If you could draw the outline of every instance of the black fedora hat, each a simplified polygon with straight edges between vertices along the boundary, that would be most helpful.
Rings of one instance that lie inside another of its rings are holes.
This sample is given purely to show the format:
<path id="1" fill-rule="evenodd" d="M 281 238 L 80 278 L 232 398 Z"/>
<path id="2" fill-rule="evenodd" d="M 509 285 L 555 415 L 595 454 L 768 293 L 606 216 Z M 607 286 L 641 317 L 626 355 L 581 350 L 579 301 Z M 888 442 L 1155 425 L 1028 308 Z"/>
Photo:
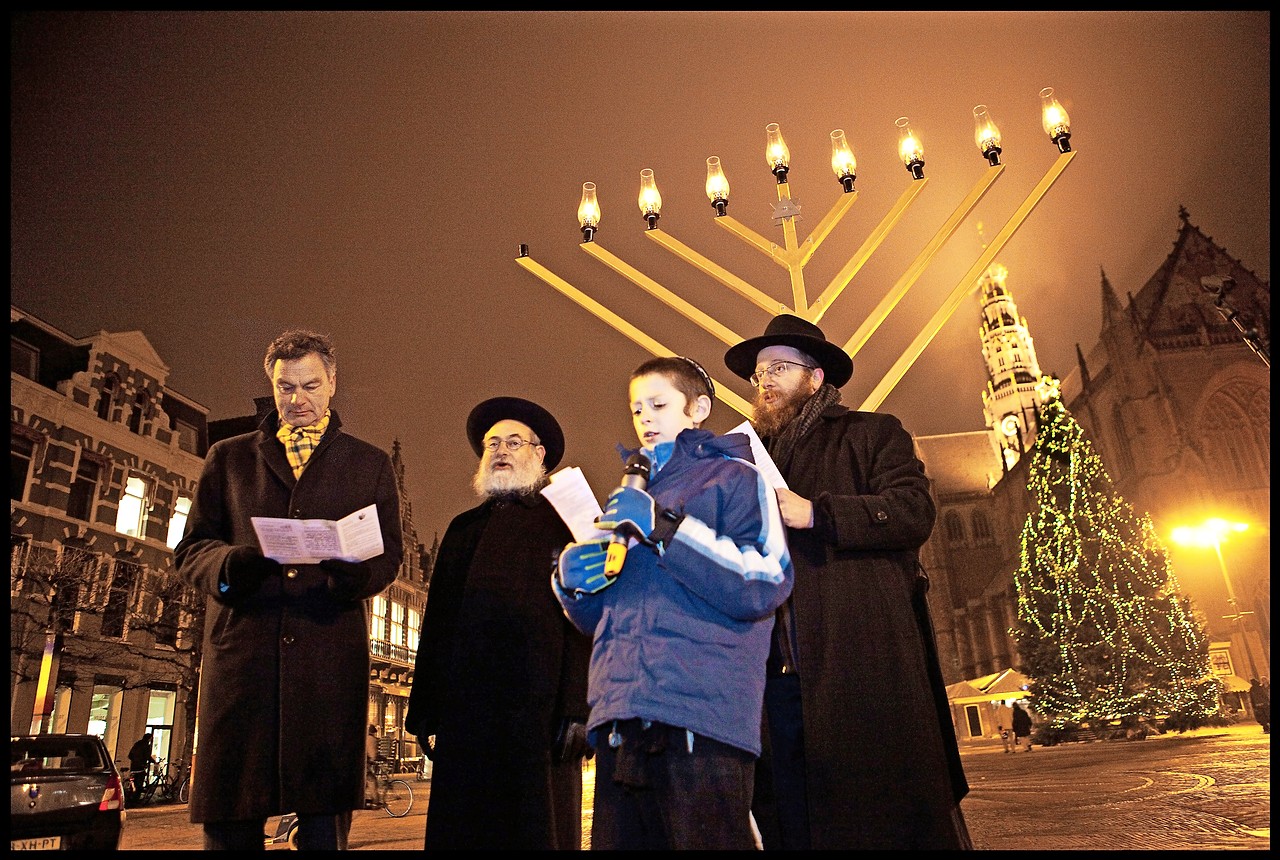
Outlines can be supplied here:
<path id="1" fill-rule="evenodd" d="M 483 436 L 493 425 L 502 420 L 514 420 L 528 425 L 545 449 L 544 466 L 548 471 L 555 468 L 563 456 L 565 444 L 562 429 L 554 417 L 544 408 L 528 400 L 515 397 L 495 397 L 478 404 L 469 414 L 466 425 L 467 437 L 474 452 L 479 456 L 483 454 Z"/>
<path id="2" fill-rule="evenodd" d="M 773 318 L 766 328 L 764 335 L 745 340 L 729 349 L 724 356 L 725 363 L 732 372 L 744 379 L 749 379 L 755 370 L 759 351 L 770 346 L 785 346 L 793 348 L 812 356 L 824 371 L 824 381 L 839 389 L 849 381 L 853 373 L 852 359 L 842 348 L 829 342 L 819 327 L 808 321 L 790 314 L 782 314 Z"/>

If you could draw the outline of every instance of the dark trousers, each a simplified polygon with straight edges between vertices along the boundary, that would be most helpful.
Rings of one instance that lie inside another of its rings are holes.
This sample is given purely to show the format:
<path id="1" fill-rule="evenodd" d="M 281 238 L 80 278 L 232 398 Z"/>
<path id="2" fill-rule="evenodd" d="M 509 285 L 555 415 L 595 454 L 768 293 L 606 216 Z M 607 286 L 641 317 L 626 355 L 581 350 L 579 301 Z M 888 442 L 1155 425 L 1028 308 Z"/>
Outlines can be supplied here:
<path id="1" fill-rule="evenodd" d="M 298 815 L 298 850 L 346 850 L 352 816 L 351 812 L 328 815 Z M 265 818 L 255 820 L 239 821 L 207 822 L 203 825 L 205 850 L 265 851 Z"/>
<path id="2" fill-rule="evenodd" d="M 690 752 L 686 729 L 655 723 L 646 728 L 637 719 L 617 723 L 621 746 L 610 746 L 611 723 L 599 727 L 596 758 L 597 766 L 592 832 L 592 850 L 646 849 L 669 850 L 694 849 L 753 850 L 754 844 L 749 817 L 754 778 L 754 754 L 695 734 Z"/>
<path id="3" fill-rule="evenodd" d="M 768 679 L 766 683 L 764 705 L 768 726 L 771 755 L 769 760 L 774 807 L 777 825 L 776 844 L 769 844 L 771 834 L 765 829 L 765 850 L 807 850 L 811 848 L 806 779 L 806 759 L 804 743 L 800 680 L 797 675 L 790 674 Z"/>

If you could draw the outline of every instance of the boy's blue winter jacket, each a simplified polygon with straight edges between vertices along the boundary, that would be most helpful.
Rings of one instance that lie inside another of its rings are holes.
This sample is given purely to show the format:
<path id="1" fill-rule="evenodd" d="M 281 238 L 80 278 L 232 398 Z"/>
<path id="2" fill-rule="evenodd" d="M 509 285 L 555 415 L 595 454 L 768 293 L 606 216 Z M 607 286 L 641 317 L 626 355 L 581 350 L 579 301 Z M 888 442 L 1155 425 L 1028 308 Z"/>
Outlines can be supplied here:
<path id="1" fill-rule="evenodd" d="M 651 477 L 647 489 L 658 505 L 685 515 L 664 552 L 639 544 L 632 546 L 616 582 L 605 590 L 577 598 L 552 585 L 571 622 L 594 639 L 589 680 L 590 730 L 616 720 L 639 718 L 681 727 L 759 756 L 762 701 L 774 613 L 792 591 L 793 571 L 774 492 L 754 465 L 748 438 L 741 433 L 718 437 L 707 430 L 689 429 L 677 437 L 671 457 Z"/>

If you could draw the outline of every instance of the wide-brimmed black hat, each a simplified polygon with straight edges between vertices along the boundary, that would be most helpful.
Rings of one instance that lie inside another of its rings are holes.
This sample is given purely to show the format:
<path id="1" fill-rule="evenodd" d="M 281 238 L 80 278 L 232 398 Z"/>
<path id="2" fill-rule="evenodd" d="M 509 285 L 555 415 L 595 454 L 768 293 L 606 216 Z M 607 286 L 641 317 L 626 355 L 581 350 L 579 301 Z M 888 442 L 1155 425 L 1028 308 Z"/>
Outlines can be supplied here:
<path id="1" fill-rule="evenodd" d="M 824 381 L 839 389 L 849 381 L 853 373 L 852 359 L 842 348 L 828 341 L 819 327 L 808 321 L 790 314 L 781 314 L 771 319 L 763 336 L 747 339 L 729 349 L 724 356 L 725 363 L 732 372 L 744 379 L 749 379 L 755 371 L 759 351 L 770 346 L 781 345 L 799 350 L 814 358 L 824 371 Z"/>
<path id="2" fill-rule="evenodd" d="M 483 435 L 500 420 L 514 420 L 528 425 L 546 450 L 544 465 L 547 470 L 554 469 L 563 456 L 565 444 L 562 429 L 554 417 L 544 408 L 528 400 L 515 397 L 495 397 L 481 403 L 473 409 L 467 419 L 466 428 L 467 437 L 477 457 L 483 454 Z"/>

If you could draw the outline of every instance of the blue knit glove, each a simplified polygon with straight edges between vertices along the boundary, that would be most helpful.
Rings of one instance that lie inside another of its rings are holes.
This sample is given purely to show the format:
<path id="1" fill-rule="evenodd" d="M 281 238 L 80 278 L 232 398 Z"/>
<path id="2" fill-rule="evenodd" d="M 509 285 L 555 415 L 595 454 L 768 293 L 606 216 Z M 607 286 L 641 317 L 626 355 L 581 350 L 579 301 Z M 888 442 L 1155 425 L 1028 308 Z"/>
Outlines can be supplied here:
<path id="1" fill-rule="evenodd" d="M 657 513 L 654 498 L 644 491 L 633 487 L 620 486 L 609 495 L 603 514 L 595 523 L 600 529 L 614 532 L 624 537 L 634 537 L 648 545 L 653 545 L 649 535 L 654 531 Z"/>
<path id="2" fill-rule="evenodd" d="M 558 564 L 558 581 L 561 589 L 567 593 L 577 596 L 584 594 L 594 594 L 609 586 L 616 580 L 616 576 L 608 576 L 603 572 L 607 555 L 608 541 L 598 541 L 576 542 L 568 544 L 560 554 Z"/>

